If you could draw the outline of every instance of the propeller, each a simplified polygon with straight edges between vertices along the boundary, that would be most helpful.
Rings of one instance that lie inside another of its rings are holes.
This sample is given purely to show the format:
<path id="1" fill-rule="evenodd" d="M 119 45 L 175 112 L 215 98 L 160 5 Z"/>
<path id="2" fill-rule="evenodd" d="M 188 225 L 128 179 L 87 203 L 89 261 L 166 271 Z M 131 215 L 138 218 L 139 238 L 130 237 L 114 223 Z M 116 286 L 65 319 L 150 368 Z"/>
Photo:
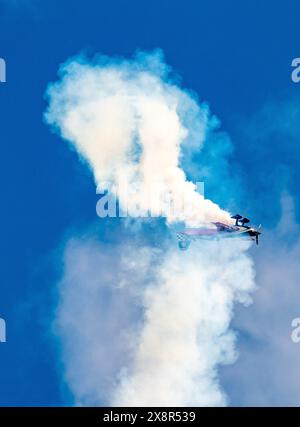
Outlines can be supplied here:
<path id="1" fill-rule="evenodd" d="M 255 235 L 256 245 L 258 245 L 259 241 L 259 240 L 258 236 L 262 234 L 261 232 L 257 231 L 253 231 L 252 234 L 254 237 Z"/>

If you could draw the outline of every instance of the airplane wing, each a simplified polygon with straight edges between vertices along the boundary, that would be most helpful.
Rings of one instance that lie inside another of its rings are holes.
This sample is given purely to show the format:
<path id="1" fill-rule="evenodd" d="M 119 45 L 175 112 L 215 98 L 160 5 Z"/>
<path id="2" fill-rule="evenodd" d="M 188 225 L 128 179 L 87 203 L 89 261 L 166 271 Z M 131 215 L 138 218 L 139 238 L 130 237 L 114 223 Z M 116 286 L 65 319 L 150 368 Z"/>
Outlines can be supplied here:
<path id="1" fill-rule="evenodd" d="M 249 229 L 241 229 L 243 230 L 238 230 L 237 229 L 236 234 L 240 234 L 249 233 Z"/>
<path id="2" fill-rule="evenodd" d="M 234 227 L 230 225 L 219 222 L 214 222 L 213 224 L 217 227 L 218 231 L 222 231 L 233 232 L 238 230 Z"/>

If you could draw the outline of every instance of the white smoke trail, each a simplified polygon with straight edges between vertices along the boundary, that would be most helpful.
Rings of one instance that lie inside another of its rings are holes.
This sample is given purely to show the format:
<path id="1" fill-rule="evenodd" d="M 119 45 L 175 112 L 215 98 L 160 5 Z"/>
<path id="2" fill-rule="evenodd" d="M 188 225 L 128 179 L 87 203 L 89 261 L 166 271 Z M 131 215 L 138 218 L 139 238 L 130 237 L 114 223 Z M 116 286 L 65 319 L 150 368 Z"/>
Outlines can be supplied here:
<path id="1" fill-rule="evenodd" d="M 117 406 L 224 406 L 227 400 L 219 388 L 216 369 L 219 364 L 231 363 L 235 360 L 234 335 L 229 329 L 234 301 L 249 303 L 248 292 L 253 289 L 253 278 L 252 265 L 248 257 L 243 252 L 248 248 L 249 242 L 221 242 L 216 255 L 216 243 L 207 243 L 196 245 L 183 255 L 175 250 L 170 250 L 158 272 L 158 283 L 146 289 L 144 297 L 145 311 L 145 320 L 134 359 L 132 370 L 122 380 L 120 386 L 115 392 L 113 403 Z"/>
<path id="2" fill-rule="evenodd" d="M 230 221 L 229 214 L 196 192 L 195 185 L 187 180 L 184 172 L 179 166 L 181 144 L 196 144 L 192 139 L 195 125 L 199 132 L 197 142 L 199 148 L 203 143 L 208 122 L 206 107 L 200 108 L 190 95 L 167 81 L 166 67 L 157 55 L 142 57 L 135 61 L 93 66 L 82 61 L 73 61 L 61 69 L 62 81 L 51 86 L 48 93 L 51 101 L 46 117 L 48 122 L 58 127 L 63 137 L 72 142 L 79 152 L 92 168 L 97 186 L 109 182 L 117 186 L 121 185 L 125 188 L 137 189 L 135 196 L 126 200 L 132 212 L 138 204 L 143 211 L 148 209 L 148 198 L 153 182 L 161 183 L 173 199 L 173 206 L 181 206 L 183 194 L 191 207 L 192 214 L 188 217 L 178 210 L 172 211 L 166 208 L 162 213 L 169 222 L 182 220 L 191 225 L 206 224 L 213 220 Z M 192 129 L 189 122 L 193 123 Z M 120 198 L 123 203 L 121 192 Z"/>
<path id="3" fill-rule="evenodd" d="M 139 203 L 147 207 L 144 195 L 154 180 L 161 182 L 167 187 L 176 204 L 183 191 L 196 208 L 196 214 L 188 218 L 167 211 L 163 212 L 169 223 L 180 220 L 195 225 L 217 220 L 230 221 L 230 214 L 196 192 L 194 184 L 187 181 L 184 171 L 180 167 L 181 144 L 189 144 L 190 150 L 196 145 L 194 134 L 199 134 L 198 149 L 204 143 L 206 130 L 210 125 L 207 106 L 201 106 L 187 93 L 168 81 L 168 70 L 158 54 L 150 55 L 143 54 L 132 61 L 110 61 L 99 57 L 95 64 L 89 64 L 81 58 L 70 62 L 61 69 L 61 81 L 51 86 L 48 92 L 50 103 L 46 118 L 49 123 L 56 126 L 64 138 L 71 141 L 92 169 L 97 185 L 108 181 L 116 184 L 125 182 L 126 186 L 137 186 L 139 192 L 129 202 L 132 207 Z M 224 405 L 226 401 L 218 385 L 217 366 L 221 363 L 228 363 L 234 359 L 234 337 L 229 328 L 234 301 L 249 302 L 248 293 L 254 288 L 252 264 L 246 254 L 248 243 L 229 241 L 216 244 L 212 242 L 192 246 L 191 250 L 183 254 L 172 247 L 162 254 L 159 265 L 148 264 L 147 271 L 153 273 L 153 277 L 146 276 L 141 279 L 139 299 L 144 308 L 144 319 L 137 333 L 133 354 L 123 363 L 127 366 L 114 390 L 110 390 L 110 403 L 118 405 L 166 406 L 173 405 Z M 89 323 L 85 324 L 84 334 L 79 331 L 79 324 L 68 321 L 74 312 L 74 303 L 68 294 L 80 296 L 83 292 L 82 281 L 71 275 L 72 280 L 63 280 L 60 306 L 57 317 L 63 344 L 72 342 L 74 336 L 85 340 L 87 336 L 94 355 L 93 366 L 98 352 L 100 365 L 101 325 L 97 334 L 93 328 L 93 340 L 89 336 Z M 79 402 L 101 404 L 101 398 L 97 384 L 80 382 L 81 370 L 72 368 L 72 357 L 81 360 L 80 350 L 66 344 L 68 356 L 66 360 L 67 378 Z M 114 280 L 108 282 L 117 287 L 124 283 L 129 293 L 132 288 L 132 273 L 120 272 L 116 264 Z M 126 264 L 135 266 L 134 276 L 139 278 L 146 265 L 135 262 L 141 248 L 138 244 L 132 253 L 126 251 Z M 84 301 L 83 320 L 99 319 L 93 297 Z M 68 270 L 76 269 L 81 260 L 76 257 L 69 262 Z M 97 283 L 100 288 L 107 280 L 105 274 Z M 89 371 L 90 363 L 85 363 L 80 367 Z M 86 289 L 93 280 L 87 275 Z M 113 318 L 115 305 L 111 307 Z M 112 259 L 108 264 L 115 265 Z"/>

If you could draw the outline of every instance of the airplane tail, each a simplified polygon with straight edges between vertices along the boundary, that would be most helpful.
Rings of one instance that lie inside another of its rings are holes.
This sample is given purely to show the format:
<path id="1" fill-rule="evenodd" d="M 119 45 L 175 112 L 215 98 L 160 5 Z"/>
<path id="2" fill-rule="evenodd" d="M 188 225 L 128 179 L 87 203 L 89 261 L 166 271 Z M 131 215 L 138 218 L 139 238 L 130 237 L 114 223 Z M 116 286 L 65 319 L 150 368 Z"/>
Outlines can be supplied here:
<path id="1" fill-rule="evenodd" d="M 180 250 L 187 250 L 189 247 L 191 243 L 192 242 L 188 240 L 182 241 L 184 240 L 180 240 L 179 242 L 178 240 L 178 246 Z"/>
<path id="2" fill-rule="evenodd" d="M 180 250 L 187 250 L 189 247 L 191 243 L 191 241 L 185 236 L 181 233 L 179 233 L 181 232 L 177 233 L 178 242 L 178 246 Z"/>

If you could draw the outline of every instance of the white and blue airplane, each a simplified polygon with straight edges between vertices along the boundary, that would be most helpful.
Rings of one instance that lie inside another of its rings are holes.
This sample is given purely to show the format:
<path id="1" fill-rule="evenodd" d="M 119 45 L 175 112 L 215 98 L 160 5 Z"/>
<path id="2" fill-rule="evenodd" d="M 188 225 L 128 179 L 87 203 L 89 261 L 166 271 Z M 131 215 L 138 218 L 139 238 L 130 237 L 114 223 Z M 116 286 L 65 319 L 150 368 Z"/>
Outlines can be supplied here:
<path id="1" fill-rule="evenodd" d="M 229 225 L 224 223 L 218 222 L 213 222 L 214 227 L 208 228 L 188 228 L 181 231 L 177 232 L 178 245 L 181 250 L 187 250 L 190 245 L 192 241 L 201 240 L 218 240 L 222 238 L 234 238 L 249 237 L 256 242 L 257 246 L 259 241 L 258 237 L 261 233 L 260 229 L 261 225 L 257 228 L 248 226 L 245 224 L 249 224 L 250 220 L 246 218 L 243 218 L 241 215 L 237 214 L 231 217 L 236 220 L 235 225 Z"/>

